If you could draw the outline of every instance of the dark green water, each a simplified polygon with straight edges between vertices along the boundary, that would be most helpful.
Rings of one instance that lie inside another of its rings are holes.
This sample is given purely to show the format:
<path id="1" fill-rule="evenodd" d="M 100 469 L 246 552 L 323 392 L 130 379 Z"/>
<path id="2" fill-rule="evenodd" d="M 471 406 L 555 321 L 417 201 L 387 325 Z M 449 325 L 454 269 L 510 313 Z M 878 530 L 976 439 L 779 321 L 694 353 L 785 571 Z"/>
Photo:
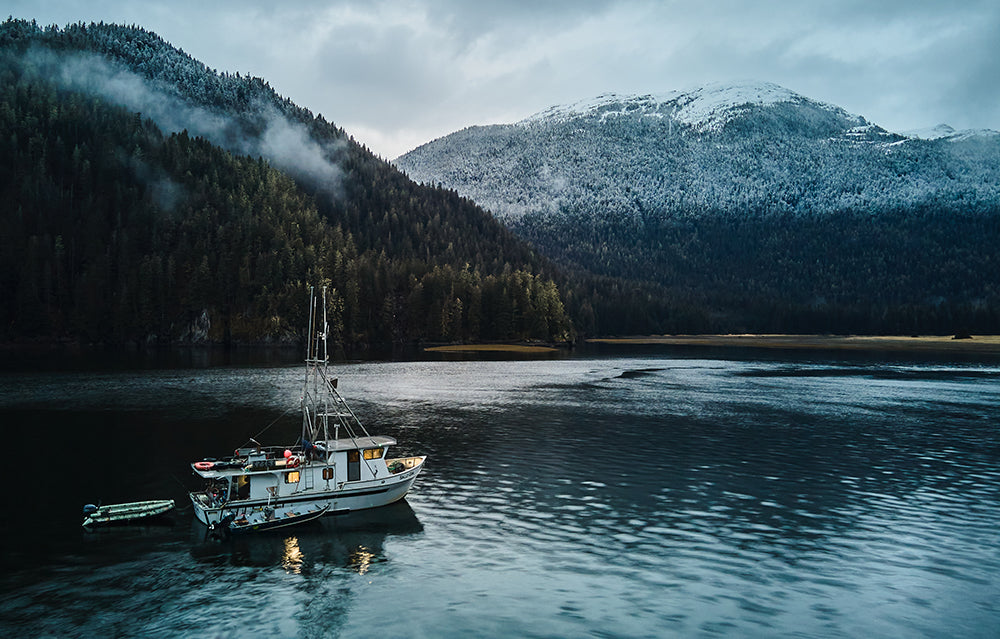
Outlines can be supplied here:
<path id="1" fill-rule="evenodd" d="M 328 519 L 290 532 L 221 543 L 206 539 L 185 501 L 189 461 L 227 453 L 253 435 L 266 443 L 294 442 L 302 371 L 296 366 L 252 366 L 15 373 L 0 376 L 0 411 L 7 448 L 0 584 L 0 626 L 8 636 L 325 636 L 466 637 L 470 636 L 995 637 L 1000 620 L 1000 364 L 914 362 L 771 355 L 704 359 L 636 353 L 535 361 L 412 361 L 337 365 L 341 391 L 372 431 L 397 437 L 396 453 L 430 455 L 405 504 Z M 126 527 L 87 534 L 79 529 L 81 504 L 172 497 L 182 505 L 169 525 Z"/>

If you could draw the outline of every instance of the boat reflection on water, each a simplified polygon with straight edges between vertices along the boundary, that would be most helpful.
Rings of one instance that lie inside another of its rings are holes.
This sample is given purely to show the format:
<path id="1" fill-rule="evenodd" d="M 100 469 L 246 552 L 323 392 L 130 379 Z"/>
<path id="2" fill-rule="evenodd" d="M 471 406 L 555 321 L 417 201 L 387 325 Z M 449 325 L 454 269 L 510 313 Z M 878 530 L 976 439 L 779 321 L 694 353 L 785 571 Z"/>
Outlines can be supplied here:
<path id="1" fill-rule="evenodd" d="M 302 552 L 298 542 L 298 537 L 289 537 L 284 540 L 284 551 L 281 561 L 281 565 L 287 572 L 295 574 L 300 574 L 304 558 L 304 554 Z"/>
<path id="2" fill-rule="evenodd" d="M 323 517 L 313 522 L 288 529 L 234 537 L 221 541 L 208 537 L 202 524 L 196 521 L 192 525 L 192 555 L 198 562 L 221 566 L 264 568 L 278 567 L 291 574 L 302 574 L 313 570 L 318 566 L 346 568 L 363 575 L 375 564 L 386 561 L 383 548 L 387 538 L 421 533 L 423 528 L 409 504 L 403 500 L 383 507 Z"/>

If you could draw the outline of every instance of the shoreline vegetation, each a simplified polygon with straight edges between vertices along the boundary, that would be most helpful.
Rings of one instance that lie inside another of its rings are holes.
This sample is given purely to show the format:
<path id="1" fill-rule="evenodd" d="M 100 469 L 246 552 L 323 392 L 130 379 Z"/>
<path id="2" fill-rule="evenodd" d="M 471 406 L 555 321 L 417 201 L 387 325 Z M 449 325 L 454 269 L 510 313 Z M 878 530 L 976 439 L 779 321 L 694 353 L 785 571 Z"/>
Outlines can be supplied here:
<path id="1" fill-rule="evenodd" d="M 867 350 L 966 353 L 1000 353 L 1000 335 L 989 335 L 958 338 L 950 336 L 842 336 L 820 335 L 764 334 L 734 334 L 730 335 L 661 335 L 587 339 L 587 343 L 604 344 L 731 347 L 816 350 Z"/>
<path id="2" fill-rule="evenodd" d="M 496 352 L 529 354 L 557 352 L 557 348 L 549 346 L 514 344 L 464 344 L 462 345 L 448 345 L 429 347 L 422 349 L 426 352 Z"/>
<path id="3" fill-rule="evenodd" d="M 977 335 L 969 337 L 937 336 L 885 336 L 797 334 L 699 334 L 695 335 L 657 335 L 591 338 L 584 340 L 585 344 L 633 346 L 654 345 L 685 347 L 751 348 L 757 349 L 873 351 L 1000 355 L 1000 335 Z M 153 353 L 222 352 L 251 353 L 259 349 L 287 353 L 298 352 L 299 345 L 294 343 L 237 343 L 229 345 L 208 342 L 164 345 L 151 345 L 132 344 L 121 349 L 102 345 L 85 345 L 72 341 L 44 342 L 38 341 L 0 342 L 0 360 L 12 356 L 62 352 L 80 355 L 90 352 Z M 571 344 L 537 344 L 509 342 L 493 343 L 448 344 L 422 347 L 415 344 L 416 350 L 431 353 L 472 353 L 549 354 L 573 348 Z"/>
<path id="4" fill-rule="evenodd" d="M 584 341 L 589 344 L 690 346 L 695 347 L 752 348 L 796 350 L 838 350 L 1000 354 L 1000 335 L 980 335 L 968 337 L 940 336 L 852 336 L 780 334 L 704 334 L 699 335 L 661 335 L 591 338 Z M 491 343 L 487 344 L 456 344 L 425 347 L 424 352 L 479 353 L 507 353 L 530 354 L 550 353 L 560 350 L 559 346 L 536 345 L 509 343 Z"/>

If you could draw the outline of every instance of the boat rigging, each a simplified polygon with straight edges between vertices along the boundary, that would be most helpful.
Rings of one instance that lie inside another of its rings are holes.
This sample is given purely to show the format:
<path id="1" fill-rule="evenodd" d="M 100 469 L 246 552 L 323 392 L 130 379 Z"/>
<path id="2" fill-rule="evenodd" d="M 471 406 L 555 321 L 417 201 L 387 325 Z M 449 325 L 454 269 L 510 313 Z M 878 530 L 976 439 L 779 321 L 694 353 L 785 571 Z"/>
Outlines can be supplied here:
<path id="1" fill-rule="evenodd" d="M 249 526 L 249 530 L 274 528 L 328 514 L 378 507 L 398 501 L 404 497 L 423 468 L 426 456 L 389 458 L 388 451 L 397 442 L 393 437 L 371 435 L 337 390 L 337 379 L 330 376 L 327 340 L 326 287 L 318 297 L 311 287 L 303 392 L 301 398 L 302 426 L 300 439 L 292 446 L 264 446 L 251 438 L 251 446 L 236 449 L 232 455 L 221 459 L 204 459 L 191 464 L 192 471 L 205 481 L 204 489 L 189 494 L 197 518 L 206 525 L 217 525 L 227 517 L 227 526 L 237 522 L 257 522 L 257 527 Z"/>

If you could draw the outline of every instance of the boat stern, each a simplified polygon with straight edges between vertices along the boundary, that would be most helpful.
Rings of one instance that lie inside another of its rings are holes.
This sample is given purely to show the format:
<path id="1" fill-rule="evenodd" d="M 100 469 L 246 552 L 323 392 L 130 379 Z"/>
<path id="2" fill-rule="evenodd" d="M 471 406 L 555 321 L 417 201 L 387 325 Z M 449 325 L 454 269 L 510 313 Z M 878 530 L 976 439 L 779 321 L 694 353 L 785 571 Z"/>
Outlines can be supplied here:
<path id="1" fill-rule="evenodd" d="M 190 492 L 189 497 L 192 503 L 195 515 L 199 521 L 206 525 L 210 525 L 219 522 L 221 518 L 221 508 L 212 505 L 204 491 Z"/>

